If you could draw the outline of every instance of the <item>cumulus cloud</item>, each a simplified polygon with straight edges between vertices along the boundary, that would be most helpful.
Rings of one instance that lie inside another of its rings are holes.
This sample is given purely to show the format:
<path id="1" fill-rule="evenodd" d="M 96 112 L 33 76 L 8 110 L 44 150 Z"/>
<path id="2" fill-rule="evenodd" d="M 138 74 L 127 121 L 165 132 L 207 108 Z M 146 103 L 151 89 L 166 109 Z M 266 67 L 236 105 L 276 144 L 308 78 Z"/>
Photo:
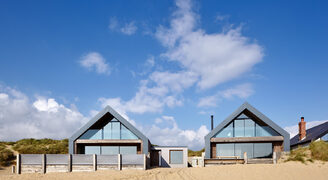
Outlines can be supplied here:
<path id="1" fill-rule="evenodd" d="M 201 89 L 207 89 L 237 77 L 250 70 L 256 63 L 260 62 L 263 56 L 262 48 L 254 42 L 252 42 L 246 37 L 242 36 L 240 27 L 235 29 L 229 29 L 228 31 L 211 34 L 206 33 L 205 31 L 198 27 L 199 16 L 193 11 L 192 2 L 188 0 L 176 0 L 177 9 L 173 12 L 169 27 L 159 26 L 156 31 L 155 36 L 166 49 L 166 52 L 161 55 L 169 61 L 174 62 L 178 62 L 180 69 L 173 71 L 164 70 L 151 72 L 147 78 L 141 81 L 139 88 L 134 97 L 129 100 L 123 100 L 119 97 L 113 98 L 109 98 L 103 97 L 99 99 L 103 104 L 113 104 L 121 109 L 126 113 L 130 113 L 161 112 L 165 106 L 170 107 L 180 106 L 184 103 L 181 95 L 185 90 L 193 86 L 197 86 Z M 214 96 L 203 99 L 198 106 L 214 106 L 218 97 L 228 98 L 235 97 L 245 98 L 254 91 L 247 87 L 244 89 L 231 89 Z M 149 63 L 154 64 L 151 59 Z"/>
<path id="2" fill-rule="evenodd" d="M 80 113 L 75 106 L 69 107 L 59 103 L 53 98 L 38 97 L 34 100 L 32 100 L 23 93 L 9 87 L 4 87 L 0 86 L 0 139 L 3 140 L 12 141 L 24 138 L 51 138 L 58 139 L 70 137 L 75 131 L 86 123 L 89 119 Z M 152 143 L 163 145 L 187 145 L 193 149 L 200 149 L 204 147 L 204 136 L 210 131 L 203 125 L 196 130 L 190 129 L 183 129 L 179 128 L 173 116 L 163 116 L 156 118 L 153 125 L 149 126 L 136 123 L 135 121 L 129 118 L 119 106 L 116 106 L 115 110 L 116 110 L 127 119 L 135 126 L 149 137 Z M 110 103 L 118 105 L 120 104 L 119 99 L 115 99 Z M 91 111 L 92 116 L 96 115 L 99 111 Z"/>
<path id="3" fill-rule="evenodd" d="M 109 23 L 108 28 L 112 31 L 118 32 L 122 33 L 126 35 L 131 35 L 135 34 L 138 28 L 136 25 L 135 21 L 133 21 L 126 23 L 123 25 L 120 23 L 118 21 L 116 17 L 111 17 Z"/>
<path id="4" fill-rule="evenodd" d="M 291 138 L 298 134 L 299 130 L 297 129 L 299 128 L 298 125 L 297 123 L 297 125 L 289 126 L 284 128 L 286 131 L 290 133 L 290 138 Z M 308 129 L 321 124 L 327 122 L 328 120 L 324 120 L 320 121 L 312 121 L 306 122 L 306 129 Z"/>
<path id="5" fill-rule="evenodd" d="M 62 104 L 60 104 L 54 99 L 50 98 L 38 97 L 33 101 L 21 92 L 9 87 L 0 87 L 0 140 L 15 140 L 25 138 L 53 138 L 57 139 L 70 137 L 75 131 L 85 123 L 87 119 L 73 106 L 71 107 L 67 107 Z"/>
<path id="6" fill-rule="evenodd" d="M 124 114 L 129 113 L 127 112 L 137 113 L 141 114 L 147 112 L 161 112 L 164 106 L 174 107 L 182 105 L 182 100 L 175 95 L 168 95 L 174 87 L 165 86 L 164 84 L 158 84 L 152 87 L 148 87 L 149 81 L 145 80 L 146 81 L 142 81 L 138 91 L 135 96 L 131 99 L 127 101 L 122 100 L 120 97 L 114 98 L 104 98 L 106 97 L 99 98 L 99 102 L 104 106 L 109 105 L 117 109 Z"/>
<path id="7" fill-rule="evenodd" d="M 100 53 L 96 52 L 91 52 L 81 57 L 81 59 L 79 62 L 82 67 L 86 68 L 91 71 L 93 70 L 99 74 L 105 74 L 109 75 L 110 73 L 110 68 L 105 59 Z"/>
<path id="8" fill-rule="evenodd" d="M 199 81 L 197 81 L 197 86 L 202 89 L 210 88 L 237 77 L 250 70 L 253 66 L 261 61 L 263 56 L 263 51 L 261 46 L 241 34 L 241 27 L 217 33 L 209 34 L 202 29 L 197 27 L 198 15 L 193 12 L 191 0 L 176 0 L 177 9 L 173 14 L 173 15 L 170 25 L 168 28 L 161 26 L 157 29 L 156 36 L 157 38 L 167 50 L 163 55 L 163 56 L 168 58 L 169 60 L 178 62 L 185 71 L 189 71 L 195 74 L 199 77 Z"/>
<path id="9" fill-rule="evenodd" d="M 182 130 L 184 129 L 179 128 L 174 117 L 170 116 L 163 116 L 155 120 L 156 124 L 154 124 L 149 128 L 147 128 L 147 131 L 144 131 L 146 136 L 150 138 L 150 140 L 153 144 L 164 145 L 171 145 L 188 146 L 190 149 L 197 150 L 204 148 L 204 136 L 208 134 L 210 132 L 209 131 L 205 125 L 201 125 L 198 129 L 194 130 L 190 129 Z"/>
<path id="10" fill-rule="evenodd" d="M 137 30 L 137 26 L 136 26 L 134 21 L 133 21 L 129 23 L 126 23 L 121 29 L 121 31 L 123 34 L 130 35 L 134 34 Z"/>
<path id="11" fill-rule="evenodd" d="M 218 103 L 224 99 L 230 99 L 236 97 L 243 99 L 244 99 L 252 95 L 254 92 L 252 85 L 249 83 L 243 83 L 245 84 L 238 85 L 232 88 L 227 89 L 222 91 L 218 91 L 215 95 L 208 96 L 200 98 L 200 99 L 197 106 L 200 107 L 214 107 L 218 105 Z"/>

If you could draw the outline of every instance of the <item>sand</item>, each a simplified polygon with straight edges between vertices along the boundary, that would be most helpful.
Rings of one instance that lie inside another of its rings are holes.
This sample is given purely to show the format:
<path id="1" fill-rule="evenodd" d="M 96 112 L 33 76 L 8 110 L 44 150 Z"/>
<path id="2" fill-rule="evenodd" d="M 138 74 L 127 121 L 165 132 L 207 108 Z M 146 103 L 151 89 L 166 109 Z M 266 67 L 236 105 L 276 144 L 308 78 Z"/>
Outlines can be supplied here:
<path id="1" fill-rule="evenodd" d="M 10 168 L 6 168 L 0 171 L 0 180 L 15 179 L 20 179 L 24 180 L 33 179 L 45 179 L 49 180 L 62 179 L 77 179 L 81 180 L 110 179 L 122 179 L 145 180 L 143 179 L 160 180 L 170 179 L 177 180 L 184 180 L 203 179 L 207 180 L 216 179 L 221 179 L 232 180 L 236 179 L 241 180 L 245 179 L 258 180 L 295 180 L 293 179 L 302 180 L 328 180 L 328 163 L 317 162 L 304 164 L 296 162 L 287 162 L 289 163 L 273 164 L 240 165 L 227 165 L 197 168 L 157 168 L 144 171 L 142 170 L 128 170 L 118 171 L 114 170 L 91 172 L 56 173 L 40 174 L 22 174 L 20 175 L 10 174 Z"/>

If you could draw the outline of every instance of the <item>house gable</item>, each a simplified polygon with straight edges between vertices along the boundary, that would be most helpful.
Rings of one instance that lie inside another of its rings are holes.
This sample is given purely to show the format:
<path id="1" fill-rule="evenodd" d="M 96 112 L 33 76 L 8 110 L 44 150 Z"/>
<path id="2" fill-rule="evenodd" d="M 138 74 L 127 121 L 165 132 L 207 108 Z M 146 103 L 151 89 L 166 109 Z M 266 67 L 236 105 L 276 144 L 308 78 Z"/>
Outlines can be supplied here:
<path id="1" fill-rule="evenodd" d="M 284 137 L 284 150 L 288 152 L 290 148 L 289 133 L 287 132 L 276 124 L 263 114 L 255 108 L 246 102 L 243 104 L 235 111 L 216 127 L 207 135 L 205 137 L 205 152 L 206 158 L 209 158 L 210 150 L 210 142 L 211 138 L 215 136 L 218 133 L 230 123 L 243 113 L 244 113 L 248 116 L 250 116 L 257 121 L 265 123 L 267 125 L 280 135 Z"/>
<path id="2" fill-rule="evenodd" d="M 114 119 L 118 121 L 132 133 L 141 140 L 142 140 L 143 148 L 143 153 L 147 154 L 149 149 L 148 147 L 149 141 L 147 137 L 143 135 L 143 134 L 124 118 L 112 108 L 108 106 L 101 111 L 93 118 L 76 132 L 69 138 L 69 153 L 73 154 L 74 150 L 74 141 L 81 137 L 82 136 L 89 130 L 95 127 L 103 127 L 107 124 Z"/>

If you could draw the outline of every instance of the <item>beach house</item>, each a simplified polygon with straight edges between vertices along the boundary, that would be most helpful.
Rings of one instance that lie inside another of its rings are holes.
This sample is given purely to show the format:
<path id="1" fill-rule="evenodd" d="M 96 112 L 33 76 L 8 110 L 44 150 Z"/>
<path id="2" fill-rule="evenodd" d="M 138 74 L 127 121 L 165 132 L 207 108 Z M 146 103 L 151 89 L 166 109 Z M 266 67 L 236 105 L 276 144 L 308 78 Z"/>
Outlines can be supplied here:
<path id="1" fill-rule="evenodd" d="M 328 122 L 323 123 L 314 127 L 307 129 L 306 128 L 306 122 L 304 121 L 304 117 L 301 117 L 301 120 L 298 125 L 299 125 L 299 133 L 293 137 L 290 141 L 291 147 L 291 149 L 294 149 L 298 147 L 303 147 L 308 146 L 311 142 L 320 140 L 327 141 L 328 143 Z"/>
<path id="2" fill-rule="evenodd" d="M 147 158 L 147 168 L 149 165 L 168 167 L 187 167 L 187 154 L 188 150 L 187 147 L 173 146 L 163 146 L 153 147 L 148 138 L 128 121 L 112 108 L 107 106 L 69 138 L 69 154 L 93 154 L 104 155 L 127 154 L 145 154 Z"/>
<path id="3" fill-rule="evenodd" d="M 209 134 L 205 136 L 205 158 L 210 159 L 222 158 L 226 157 L 231 158 L 242 158 L 245 151 L 248 159 L 265 158 L 272 158 L 273 152 L 279 155 L 283 151 L 289 151 L 290 147 L 290 137 L 288 132 L 287 132 L 259 111 L 246 102 L 235 111 L 215 128 L 211 130 Z"/>

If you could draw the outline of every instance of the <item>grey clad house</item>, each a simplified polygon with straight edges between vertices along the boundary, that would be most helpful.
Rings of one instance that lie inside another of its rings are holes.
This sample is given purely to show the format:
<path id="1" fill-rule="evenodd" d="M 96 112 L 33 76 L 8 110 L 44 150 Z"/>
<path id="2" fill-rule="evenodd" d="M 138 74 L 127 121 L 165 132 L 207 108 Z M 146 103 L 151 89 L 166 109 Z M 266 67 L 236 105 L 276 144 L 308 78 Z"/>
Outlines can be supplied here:
<path id="1" fill-rule="evenodd" d="M 291 146 L 291 149 L 294 149 L 298 147 L 303 147 L 308 146 L 311 142 L 321 140 L 328 142 L 328 122 L 323 123 L 314 127 L 307 129 L 306 128 L 306 122 L 304 121 L 304 117 L 302 117 L 301 120 L 301 122 L 299 122 L 299 133 L 292 138 L 290 142 Z"/>
<path id="2" fill-rule="evenodd" d="M 289 133 L 284 130 L 271 120 L 252 106 L 246 102 L 235 111 L 208 134 L 205 138 L 205 159 L 211 159 L 229 157 L 238 158 L 242 158 L 245 151 L 248 159 L 263 158 L 272 158 L 273 152 L 277 152 L 278 157 L 281 151 L 290 151 L 290 138 Z"/>
<path id="3" fill-rule="evenodd" d="M 156 166 L 173 167 L 186 167 L 188 147 L 160 147 L 153 148 L 148 138 L 112 108 L 107 106 L 86 124 L 69 138 L 69 154 L 94 154 L 103 155 L 126 154 L 145 154 L 147 157 L 147 165 L 149 168 L 149 164 Z"/>
<path id="4" fill-rule="evenodd" d="M 75 133 L 69 138 L 69 153 L 74 154 L 144 154 L 148 154 L 150 150 L 150 143 L 147 137 L 144 135 L 130 123 L 113 109 L 109 106 L 107 106 L 86 124 Z"/>

